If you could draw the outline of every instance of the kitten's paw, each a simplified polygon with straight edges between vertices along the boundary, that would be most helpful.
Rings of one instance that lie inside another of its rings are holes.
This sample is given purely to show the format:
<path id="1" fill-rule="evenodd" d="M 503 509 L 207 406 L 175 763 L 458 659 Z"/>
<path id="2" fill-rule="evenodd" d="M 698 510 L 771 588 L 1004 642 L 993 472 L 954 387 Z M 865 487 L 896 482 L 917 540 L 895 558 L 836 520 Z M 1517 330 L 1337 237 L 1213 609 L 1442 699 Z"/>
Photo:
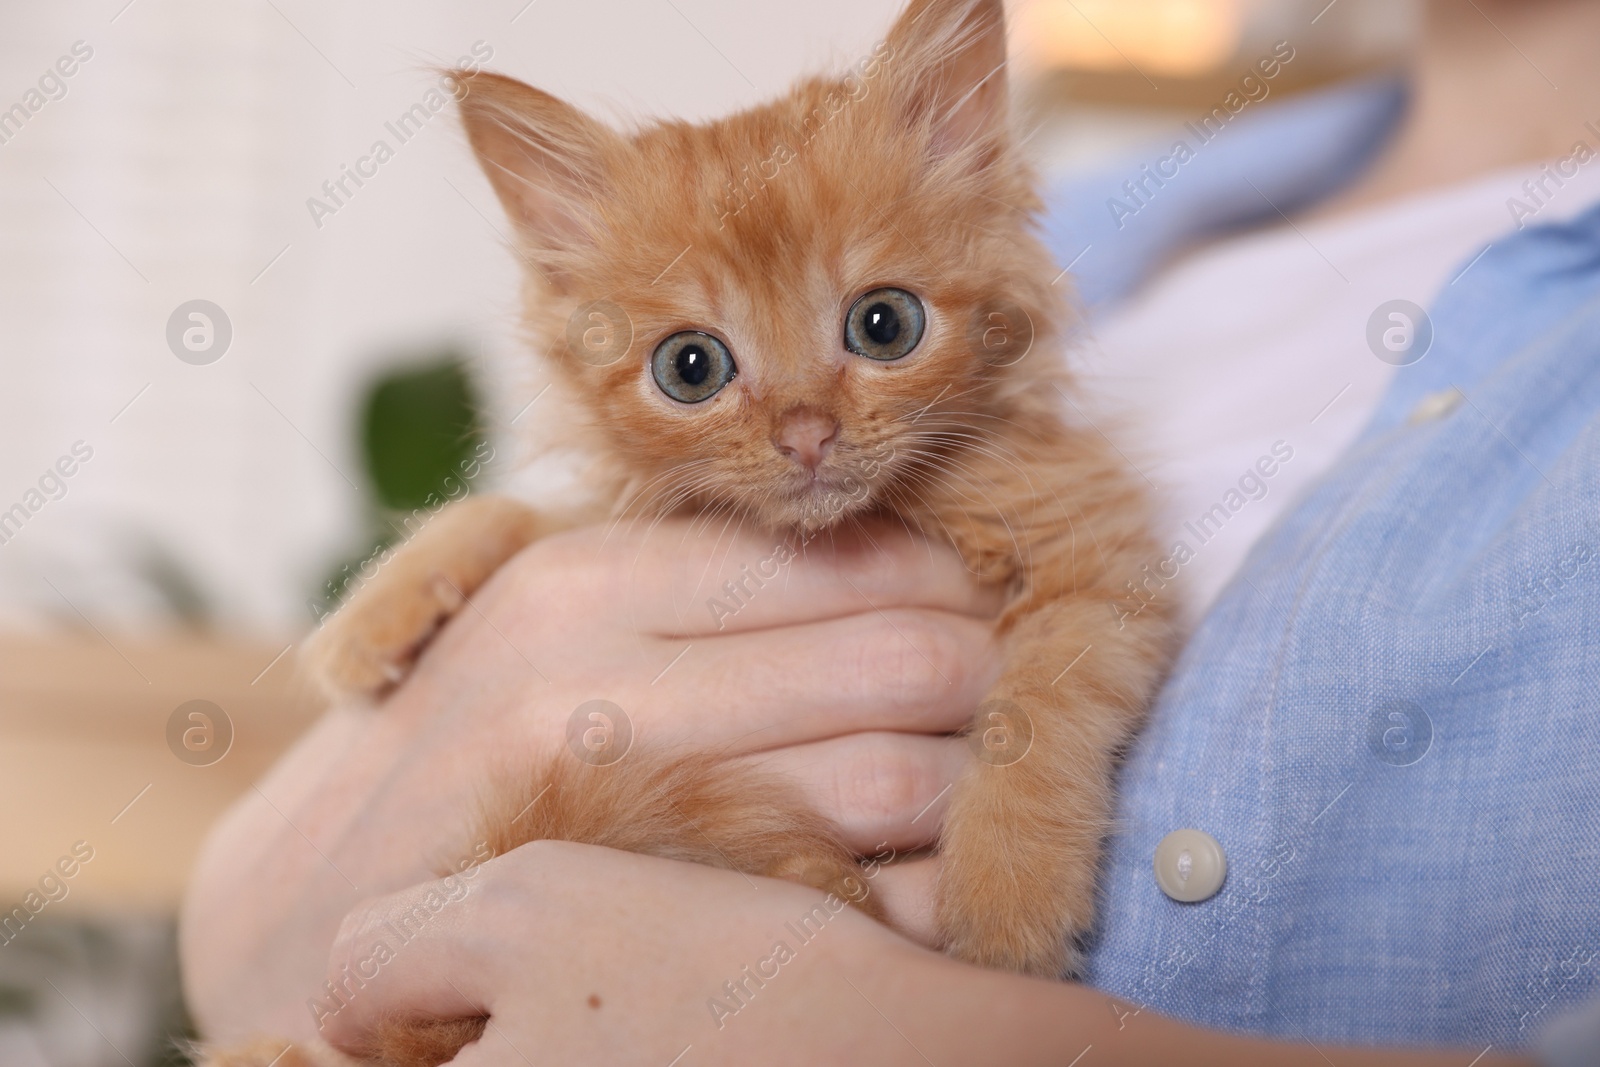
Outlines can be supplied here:
<path id="1" fill-rule="evenodd" d="M 362 589 L 311 636 L 301 652 L 304 662 L 331 701 L 374 699 L 402 681 L 431 637 L 464 604 L 464 593 L 442 573 L 399 573 L 382 575 L 374 584 Z"/>
<path id="2" fill-rule="evenodd" d="M 309 640 L 302 652 L 303 662 L 333 701 L 374 698 L 400 682 L 431 637 L 502 564 L 553 526 L 520 502 L 504 497 L 470 497 L 450 506 L 420 529 L 409 542 L 385 555 L 379 569 Z"/>
<path id="3" fill-rule="evenodd" d="M 1002 887 L 997 877 L 994 893 L 968 887 L 954 893 L 948 885 L 942 885 L 938 902 L 938 927 L 945 951 L 952 957 L 987 968 L 1056 979 L 1076 972 L 1082 963 L 1074 940 L 1086 925 L 1092 905 L 1086 900 L 1080 910 L 1069 901 L 1052 898 L 1043 894 L 1030 899 L 1017 895 L 1015 887 Z"/>

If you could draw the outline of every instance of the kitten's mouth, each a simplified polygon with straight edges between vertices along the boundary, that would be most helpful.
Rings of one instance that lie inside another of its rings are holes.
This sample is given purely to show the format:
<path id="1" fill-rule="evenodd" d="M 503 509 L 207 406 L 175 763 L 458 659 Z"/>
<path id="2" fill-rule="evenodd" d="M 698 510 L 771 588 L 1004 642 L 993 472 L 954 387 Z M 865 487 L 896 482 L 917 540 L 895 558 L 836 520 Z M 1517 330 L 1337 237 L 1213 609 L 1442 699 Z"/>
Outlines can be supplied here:
<path id="1" fill-rule="evenodd" d="M 790 478 L 784 494 L 787 498 L 799 502 L 815 499 L 833 493 L 841 493 L 846 490 L 842 483 L 848 480 L 831 471 L 819 470 L 817 471 L 798 471 Z"/>
<path id="2" fill-rule="evenodd" d="M 862 477 L 835 471 L 800 472 L 785 489 L 780 498 L 785 521 L 805 529 L 821 529 L 864 507 L 872 496 L 873 487 Z"/>

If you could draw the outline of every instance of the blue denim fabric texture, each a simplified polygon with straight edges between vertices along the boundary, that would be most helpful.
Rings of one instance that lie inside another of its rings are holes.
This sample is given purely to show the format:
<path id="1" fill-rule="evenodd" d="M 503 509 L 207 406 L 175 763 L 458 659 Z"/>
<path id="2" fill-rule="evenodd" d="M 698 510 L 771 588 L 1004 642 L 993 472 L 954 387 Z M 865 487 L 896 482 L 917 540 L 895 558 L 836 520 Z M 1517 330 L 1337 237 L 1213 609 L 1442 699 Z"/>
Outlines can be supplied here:
<path id="1" fill-rule="evenodd" d="M 1531 227 L 1494 243 L 1429 308 L 1436 336 L 1425 359 L 1401 369 L 1369 427 L 1322 481 L 1263 538 L 1190 640 L 1127 760 L 1085 980 L 1127 1002 L 1208 1026 L 1317 1042 L 1527 1047 L 1551 1019 L 1600 995 L 1600 206 L 1565 224 Z M 1187 826 L 1213 834 L 1228 856 L 1228 878 L 1218 895 L 1194 905 L 1172 902 L 1155 885 L 1151 856 L 1164 834 Z M 1331 137 L 1354 155 L 1371 150 L 1360 124 L 1388 120 L 1364 98 L 1330 94 L 1321 104 Z M 1323 179 L 1282 154 L 1229 156 L 1240 174 L 1284 191 Z M 1412 423 L 1419 400 L 1455 388 L 1461 399 L 1444 416 Z M 1126 280 L 1089 278 L 1089 289 L 1125 292 Z M 1064 265 L 1082 246 L 1053 246 Z"/>
<path id="2" fill-rule="evenodd" d="M 1408 87 L 1392 77 L 1379 77 L 1242 111 L 1217 133 L 1182 126 L 1171 136 L 1106 165 L 1059 180 L 1046 190 L 1042 235 L 1063 265 L 1072 264 L 1077 295 L 1088 309 L 1100 309 L 1123 297 L 1176 250 L 1237 227 L 1295 212 L 1345 185 L 1361 171 L 1383 145 L 1405 111 Z M 1180 138 L 1194 154 L 1186 163 L 1165 166 L 1172 178 L 1146 177 L 1141 167 L 1155 168 Z M 1138 209 L 1132 217 L 1111 208 L 1113 199 Z M 1135 201 L 1123 183 L 1145 182 Z"/>

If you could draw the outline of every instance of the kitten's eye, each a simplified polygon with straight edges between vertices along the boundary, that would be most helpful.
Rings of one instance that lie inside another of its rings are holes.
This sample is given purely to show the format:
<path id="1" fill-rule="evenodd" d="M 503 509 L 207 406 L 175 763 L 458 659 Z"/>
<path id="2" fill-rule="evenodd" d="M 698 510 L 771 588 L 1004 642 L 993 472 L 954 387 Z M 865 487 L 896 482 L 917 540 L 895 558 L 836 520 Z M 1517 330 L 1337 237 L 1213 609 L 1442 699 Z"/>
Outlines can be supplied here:
<path id="1" fill-rule="evenodd" d="M 737 374 L 737 368 L 726 346 L 715 337 L 699 331 L 683 331 L 668 337 L 657 346 L 652 358 L 652 372 L 656 382 L 667 395 L 683 403 L 697 403 L 708 399 L 721 390 Z"/>
<path id="2" fill-rule="evenodd" d="M 867 293 L 855 302 L 848 314 L 845 326 L 845 345 L 851 351 L 875 360 L 889 361 L 901 358 L 913 350 L 922 338 L 925 320 L 923 306 L 917 298 L 907 291 L 895 288 L 883 288 Z"/>

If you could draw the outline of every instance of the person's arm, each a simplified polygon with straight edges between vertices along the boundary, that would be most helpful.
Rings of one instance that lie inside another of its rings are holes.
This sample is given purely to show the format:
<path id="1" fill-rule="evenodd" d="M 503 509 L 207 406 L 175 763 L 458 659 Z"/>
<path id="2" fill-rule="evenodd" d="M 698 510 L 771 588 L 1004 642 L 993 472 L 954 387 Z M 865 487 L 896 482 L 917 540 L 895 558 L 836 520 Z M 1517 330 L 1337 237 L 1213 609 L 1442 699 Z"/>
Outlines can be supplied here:
<path id="1" fill-rule="evenodd" d="M 425 881 L 472 855 L 472 823 L 492 771 L 516 773 L 567 749 L 566 730 L 575 708 L 597 697 L 617 703 L 630 718 L 637 745 L 691 745 L 761 762 L 797 780 L 812 806 L 841 825 L 849 844 L 865 853 L 925 846 L 937 834 L 945 789 L 970 758 L 963 742 L 945 735 L 964 727 L 996 670 L 989 621 L 998 599 L 976 588 L 956 555 L 891 529 L 816 538 L 794 561 L 774 561 L 777 542 L 769 535 L 668 521 L 649 528 L 581 529 L 538 543 L 507 564 L 438 636 L 401 688 L 378 709 L 335 709 L 219 823 L 197 863 L 180 930 L 186 993 L 203 1033 L 219 1045 L 258 1034 L 293 1040 L 313 1031 L 307 1003 L 318 989 L 339 920 L 361 899 Z"/>
<path id="2" fill-rule="evenodd" d="M 847 906 L 836 906 L 808 888 L 684 863 L 565 843 L 539 842 L 485 863 L 466 891 L 399 940 L 393 920 L 420 905 L 435 886 L 419 886 L 365 905 L 346 919 L 331 955 L 329 979 L 350 993 L 325 1005 L 322 1035 L 337 1047 L 358 1053 L 376 1024 L 395 1015 L 489 1016 L 484 1037 L 452 1061 L 456 1067 L 520 1067 L 528 1062 L 706 1064 L 870 1064 L 1006 1067 L 1092 1065 L 1239 1067 L 1337 1064 L 1341 1067 L 1479 1067 L 1531 1062 L 1476 1050 L 1424 1052 L 1331 1047 L 1260 1040 L 1201 1029 L 1122 1003 L 1085 987 L 980 970 L 917 946 Z"/>

